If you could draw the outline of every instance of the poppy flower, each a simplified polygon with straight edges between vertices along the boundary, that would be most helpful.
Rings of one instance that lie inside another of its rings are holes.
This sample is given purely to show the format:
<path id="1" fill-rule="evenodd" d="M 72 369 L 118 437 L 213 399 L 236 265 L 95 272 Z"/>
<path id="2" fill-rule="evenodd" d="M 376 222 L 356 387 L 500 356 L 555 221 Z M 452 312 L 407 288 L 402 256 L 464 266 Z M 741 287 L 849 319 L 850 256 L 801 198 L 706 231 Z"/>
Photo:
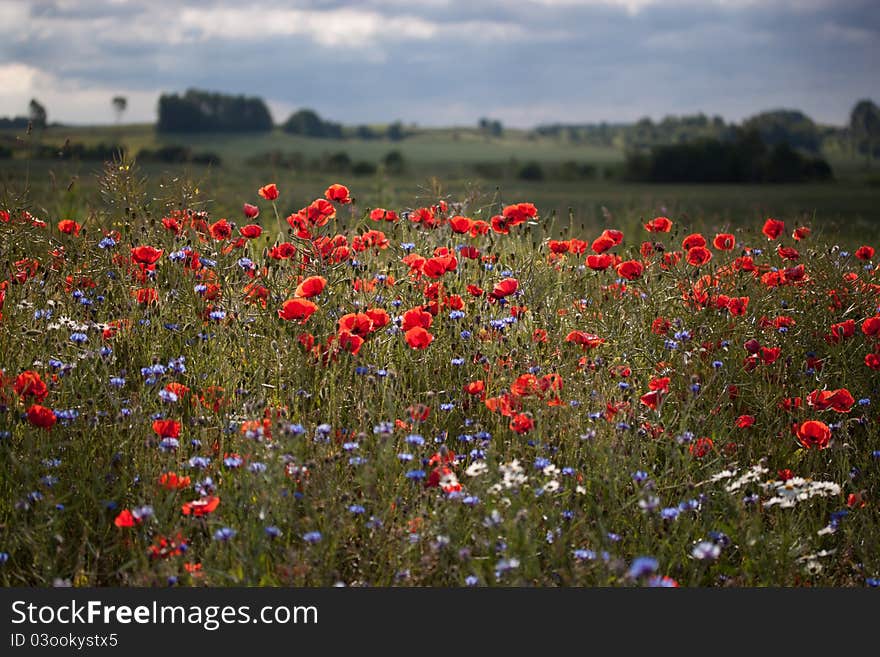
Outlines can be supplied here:
<path id="1" fill-rule="evenodd" d="M 604 271 L 612 264 L 613 258 L 607 254 L 602 254 L 598 255 L 588 255 L 586 259 L 586 264 L 591 270 L 598 271 Z"/>
<path id="2" fill-rule="evenodd" d="M 591 249 L 597 254 L 602 254 L 615 246 L 614 240 L 610 237 L 603 234 L 591 243 Z"/>
<path id="3" fill-rule="evenodd" d="M 254 219 L 258 217 L 260 213 L 259 208 L 255 205 L 247 203 L 244 203 L 243 208 L 243 215 L 248 219 Z"/>
<path id="4" fill-rule="evenodd" d="M 275 183 L 271 183 L 260 188 L 258 191 L 258 195 L 267 200 L 272 201 L 276 200 L 279 196 L 279 191 Z"/>
<path id="5" fill-rule="evenodd" d="M 750 415 L 740 415 L 735 422 L 735 426 L 742 429 L 749 428 L 755 424 L 755 418 Z"/>
<path id="6" fill-rule="evenodd" d="M 485 384 L 483 380 L 477 380 L 465 384 L 464 389 L 464 393 L 471 395 L 482 395 L 485 391 Z"/>
<path id="7" fill-rule="evenodd" d="M 390 323 L 391 319 L 387 311 L 381 308 L 374 308 L 368 309 L 363 313 L 367 315 L 373 323 L 372 330 L 377 330 L 384 327 Z"/>
<path id="8" fill-rule="evenodd" d="M 55 413 L 52 409 L 36 404 L 32 404 L 27 410 L 27 419 L 34 426 L 48 430 L 53 427 L 57 420 Z"/>
<path id="9" fill-rule="evenodd" d="M 643 226 L 648 232 L 670 232 L 672 225 L 672 221 L 666 217 L 661 216 L 653 219 Z"/>
<path id="10" fill-rule="evenodd" d="M 214 240 L 221 240 L 228 239 L 232 233 L 232 225 L 225 219 L 220 219 L 209 226 L 209 233 Z"/>
<path id="11" fill-rule="evenodd" d="M 876 315 L 866 319 L 862 324 L 861 327 L 862 332 L 867 336 L 876 336 L 880 335 L 880 315 Z"/>
<path id="12" fill-rule="evenodd" d="M 644 267 L 641 262 L 634 260 L 629 260 L 621 263 L 617 266 L 616 270 L 619 276 L 627 280 L 634 280 L 639 278 L 643 275 Z"/>
<path id="13" fill-rule="evenodd" d="M 273 246 L 268 253 L 268 257 L 273 259 L 280 260 L 287 259 L 293 256 L 296 251 L 296 247 L 292 244 L 288 242 L 284 242 Z"/>
<path id="14" fill-rule="evenodd" d="M 191 478 L 188 476 L 181 477 L 174 472 L 164 472 L 159 478 L 158 482 L 161 487 L 170 490 L 178 490 L 187 488 L 191 483 Z"/>
<path id="15" fill-rule="evenodd" d="M 153 288 L 140 288 L 135 293 L 135 297 L 138 304 L 145 305 L 155 304 L 158 303 L 158 291 Z"/>
<path id="16" fill-rule="evenodd" d="M 325 198 L 330 201 L 334 201 L 343 204 L 350 204 L 352 201 L 348 188 L 340 184 L 334 184 L 325 189 Z"/>
<path id="17" fill-rule="evenodd" d="M 806 449 L 823 449 L 827 448 L 830 441 L 831 432 L 829 426 L 820 421 L 814 420 L 809 420 L 801 423 L 797 430 L 797 437 L 800 444 Z"/>
<path id="18" fill-rule="evenodd" d="M 830 342 L 838 342 L 842 339 L 851 337 L 855 335 L 855 321 L 851 319 L 843 322 L 832 324 L 830 328 Z M 863 324 L 863 333 L 865 330 L 865 325 Z"/>
<path id="19" fill-rule="evenodd" d="M 307 298 L 311 298 L 320 294 L 325 288 L 327 281 L 323 276 L 312 276 L 303 280 L 297 287 L 294 293 L 296 297 Z"/>
<path id="20" fill-rule="evenodd" d="M 733 297 L 729 299 L 726 307 L 730 314 L 734 316 L 741 316 L 745 315 L 750 299 L 749 297 L 745 296 L 741 297 Z"/>
<path id="21" fill-rule="evenodd" d="M 587 349 L 592 349 L 604 343 L 604 339 L 596 335 L 576 330 L 577 331 L 572 331 L 566 336 L 565 341 L 579 345 Z"/>
<path id="22" fill-rule="evenodd" d="M 462 216 L 455 216 L 450 218 L 448 223 L 453 232 L 459 234 L 463 234 L 469 232 L 473 223 L 472 219 Z"/>
<path id="23" fill-rule="evenodd" d="M 259 237 L 262 233 L 262 229 L 259 225 L 253 224 L 249 224 L 240 228 L 239 231 L 240 235 L 248 239 L 255 239 Z"/>
<path id="24" fill-rule="evenodd" d="M 131 257 L 134 262 L 145 265 L 154 265 L 163 254 L 163 250 L 147 245 L 135 247 L 131 248 Z"/>
<path id="25" fill-rule="evenodd" d="M 421 326 L 416 326 L 405 331 L 405 339 L 408 345 L 414 349 L 424 349 L 428 347 L 435 337 Z"/>
<path id="26" fill-rule="evenodd" d="M 369 216 L 372 221 L 381 221 L 396 222 L 399 218 L 396 212 L 382 208 L 376 208 L 371 211 Z"/>
<path id="27" fill-rule="evenodd" d="M 702 458 L 711 452 L 714 447 L 714 441 L 710 438 L 706 437 L 702 437 L 697 439 L 689 445 L 689 451 L 695 458 Z"/>
<path id="28" fill-rule="evenodd" d="M 706 264 L 713 258 L 712 253 L 707 248 L 700 246 L 696 246 L 687 250 L 686 260 L 691 266 L 698 267 Z"/>
<path id="29" fill-rule="evenodd" d="M 765 223 L 762 229 L 762 233 L 770 240 L 775 240 L 781 235 L 784 230 L 784 222 L 772 218 L 768 218 Z"/>
<path id="30" fill-rule="evenodd" d="M 875 253 L 875 249 L 870 246 L 865 245 L 858 248 L 855 252 L 855 257 L 859 259 L 864 261 L 868 261 L 873 258 Z"/>
<path id="31" fill-rule="evenodd" d="M 722 233 L 716 235 L 713 241 L 714 248 L 725 251 L 734 249 L 736 243 L 735 236 L 731 234 Z"/>
<path id="32" fill-rule="evenodd" d="M 114 520 L 114 525 L 119 528 L 130 528 L 140 524 L 143 522 L 142 518 L 137 517 L 129 509 L 125 509 L 119 513 Z"/>
<path id="33" fill-rule="evenodd" d="M 518 225 L 527 221 L 537 216 L 537 207 L 530 203 L 520 203 L 513 205 L 509 205 L 502 209 L 502 216 L 509 221 L 512 226 Z"/>
<path id="34" fill-rule="evenodd" d="M 529 414 L 523 413 L 518 413 L 513 416 L 509 424 L 509 428 L 517 434 L 524 434 L 534 429 L 535 425 L 533 418 Z"/>
<path id="35" fill-rule="evenodd" d="M 420 308 L 417 308 L 406 311 L 403 315 L 402 331 L 407 331 L 413 328 L 418 327 L 429 329 L 433 321 L 433 317 L 430 313 L 426 312 Z"/>
<path id="36" fill-rule="evenodd" d="M 300 298 L 296 298 L 285 301 L 282 305 L 282 307 L 278 312 L 279 318 L 288 321 L 297 320 L 302 323 L 306 322 L 312 314 L 318 309 L 318 306 L 310 301 Z"/>
<path id="37" fill-rule="evenodd" d="M 855 402 L 853 395 L 845 388 L 834 390 L 816 390 L 810 393 L 806 399 L 809 406 L 814 408 L 819 411 L 831 409 L 839 413 L 849 413 Z"/>
<path id="38" fill-rule="evenodd" d="M 703 235 L 699 233 L 694 233 L 685 237 L 682 243 L 682 248 L 684 251 L 688 251 L 693 248 L 700 247 L 706 247 L 706 241 Z"/>
<path id="39" fill-rule="evenodd" d="M 32 397 L 36 403 L 42 403 L 48 395 L 48 388 L 41 378 L 39 373 L 31 370 L 27 370 L 18 375 L 13 385 L 14 392 L 23 400 L 28 397 Z"/>
<path id="40" fill-rule="evenodd" d="M 338 335 L 339 345 L 346 351 L 353 355 L 357 355 L 365 341 L 360 335 L 341 330 Z"/>
<path id="41" fill-rule="evenodd" d="M 181 423 L 175 420 L 169 419 L 162 420 L 155 420 L 152 424 L 153 431 L 161 438 L 179 438 L 181 427 Z"/>
<path id="42" fill-rule="evenodd" d="M 805 239 L 811 235 L 811 229 L 807 227 L 798 227 L 792 232 L 792 237 L 795 241 L 799 241 Z"/>
<path id="43" fill-rule="evenodd" d="M 490 295 L 493 299 L 500 299 L 513 294 L 518 290 L 519 284 L 517 279 L 513 278 L 506 278 L 495 284 Z"/>
<path id="44" fill-rule="evenodd" d="M 364 336 L 370 334 L 374 329 L 374 324 L 370 316 L 365 313 L 350 313 L 341 317 L 338 322 L 338 331 L 341 333 L 348 333 L 353 335 Z"/>
<path id="45" fill-rule="evenodd" d="M 795 260 L 799 259 L 800 255 L 798 251 L 792 247 L 784 247 L 780 245 L 777 250 L 778 255 L 782 258 L 786 260 Z"/>
<path id="46" fill-rule="evenodd" d="M 653 334 L 660 335 L 666 335 L 672 326 L 670 321 L 662 317 L 657 317 L 652 321 L 651 330 Z"/>
<path id="47" fill-rule="evenodd" d="M 652 410 L 656 410 L 660 403 L 662 395 L 662 391 L 658 390 L 652 390 L 640 397 L 640 402 Z"/>
<path id="48" fill-rule="evenodd" d="M 59 231 L 65 234 L 74 235 L 79 235 L 82 226 L 76 222 L 72 220 L 66 219 L 58 222 L 57 226 Z"/>
<path id="49" fill-rule="evenodd" d="M 183 515 L 191 515 L 194 517 L 201 517 L 209 514 L 216 510 L 220 502 L 220 498 L 215 496 L 210 496 L 188 502 L 183 504 L 181 508 Z"/>

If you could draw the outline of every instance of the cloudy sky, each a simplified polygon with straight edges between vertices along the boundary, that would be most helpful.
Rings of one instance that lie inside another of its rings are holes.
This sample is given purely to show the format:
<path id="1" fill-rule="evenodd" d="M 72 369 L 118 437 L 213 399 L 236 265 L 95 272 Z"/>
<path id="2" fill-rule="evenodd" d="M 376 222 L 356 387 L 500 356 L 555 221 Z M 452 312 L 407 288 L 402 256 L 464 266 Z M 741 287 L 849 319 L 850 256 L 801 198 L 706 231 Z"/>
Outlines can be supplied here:
<path id="1" fill-rule="evenodd" d="M 119 94 L 129 97 L 126 121 L 153 121 L 160 92 L 196 87 L 265 97 L 279 123 L 296 107 L 308 106 L 333 119 L 352 123 L 400 120 L 427 125 L 472 124 L 481 116 L 497 117 L 509 125 L 526 127 L 545 122 L 621 121 L 701 111 L 735 121 L 766 108 L 797 107 L 823 123 L 843 124 L 856 100 L 869 96 L 880 102 L 880 15 L 876 0 L 364 0 L 359 2 L 256 0 L 0 0 L 0 115 L 24 114 L 31 96 L 46 104 L 50 120 L 77 123 L 112 122 L 111 96 Z"/>

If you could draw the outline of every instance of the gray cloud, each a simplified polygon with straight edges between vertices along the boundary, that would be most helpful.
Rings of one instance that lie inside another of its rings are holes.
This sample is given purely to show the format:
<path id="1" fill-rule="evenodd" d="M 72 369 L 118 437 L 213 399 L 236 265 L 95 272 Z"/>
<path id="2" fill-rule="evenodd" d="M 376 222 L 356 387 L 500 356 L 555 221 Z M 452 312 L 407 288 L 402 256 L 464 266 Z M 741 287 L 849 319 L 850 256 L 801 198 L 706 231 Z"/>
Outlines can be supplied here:
<path id="1" fill-rule="evenodd" d="M 110 96 L 123 92 L 130 97 L 129 120 L 153 120 L 158 93 L 192 86 L 266 97 L 280 121 L 294 107 L 309 106 L 329 117 L 347 122 L 401 120 L 423 124 L 471 123 L 486 114 L 523 127 L 549 121 L 612 121 L 703 111 L 735 120 L 768 107 L 799 107 L 821 122 L 843 123 L 857 98 L 880 95 L 880 19 L 871 0 L 717 0 L 552 0 L 467 2 L 463 0 L 366 0 L 356 3 L 327 0 L 297 2 L 209 0 L 11 1 L 0 3 L 0 114 L 21 113 L 34 94 L 48 106 L 51 119 L 75 122 L 102 122 L 111 118 Z"/>

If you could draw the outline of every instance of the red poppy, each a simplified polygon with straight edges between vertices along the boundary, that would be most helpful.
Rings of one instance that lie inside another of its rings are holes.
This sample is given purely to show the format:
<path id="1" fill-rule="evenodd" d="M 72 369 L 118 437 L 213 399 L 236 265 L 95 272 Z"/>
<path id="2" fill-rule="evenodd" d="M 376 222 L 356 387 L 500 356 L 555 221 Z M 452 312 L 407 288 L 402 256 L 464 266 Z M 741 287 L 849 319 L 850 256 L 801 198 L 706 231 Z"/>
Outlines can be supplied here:
<path id="1" fill-rule="evenodd" d="M 465 384 L 464 389 L 464 393 L 471 395 L 482 395 L 485 391 L 485 384 L 483 380 L 477 380 Z"/>
<path id="2" fill-rule="evenodd" d="M 666 335 L 671 327 L 671 322 L 663 317 L 659 317 L 652 320 L 651 330 L 653 334 L 660 335 Z"/>
<path id="3" fill-rule="evenodd" d="M 768 218 L 765 223 L 762 229 L 762 233 L 770 240 L 775 240 L 781 235 L 784 230 L 784 222 L 772 218 Z"/>
<path id="4" fill-rule="evenodd" d="M 706 241 L 703 235 L 699 233 L 694 233 L 685 237 L 682 243 L 682 249 L 686 251 L 696 247 L 706 247 Z"/>
<path id="5" fill-rule="evenodd" d="M 534 429 L 535 425 L 533 418 L 529 414 L 523 413 L 518 413 L 513 416 L 509 424 L 509 428 L 517 434 L 524 434 Z"/>
<path id="6" fill-rule="evenodd" d="M 568 342 L 580 345 L 586 349 L 592 349 L 604 343 L 604 339 L 596 335 L 576 330 L 577 331 L 572 331 L 565 337 L 565 342 Z"/>
<path id="7" fill-rule="evenodd" d="M 809 420 L 802 423 L 797 430 L 797 437 L 800 444 L 806 449 L 823 449 L 827 448 L 830 441 L 831 433 L 829 426 L 820 421 L 814 420 Z"/>
<path id="8" fill-rule="evenodd" d="M 396 212 L 382 208 L 375 208 L 370 213 L 370 219 L 374 221 L 381 221 L 396 222 L 399 218 Z"/>
<path id="9" fill-rule="evenodd" d="M 163 254 L 163 250 L 146 245 L 135 247 L 131 248 L 131 256 L 133 261 L 140 264 L 148 265 L 154 265 Z"/>
<path id="10" fill-rule="evenodd" d="M 734 235 L 725 233 L 723 234 L 717 234 L 712 242 L 715 249 L 728 251 L 735 248 L 736 241 Z"/>
<path id="11" fill-rule="evenodd" d="M 621 263 L 617 266 L 616 270 L 619 276 L 627 280 L 634 280 L 639 278 L 643 275 L 644 267 L 641 262 L 634 260 L 629 260 Z"/>
<path id="12" fill-rule="evenodd" d="M 374 324 L 370 316 L 365 313 L 350 313 L 341 317 L 338 322 L 338 331 L 341 333 L 348 333 L 353 335 L 364 336 L 370 334 L 374 329 Z"/>
<path id="13" fill-rule="evenodd" d="M 239 234 L 248 239 L 255 239 L 260 236 L 262 232 L 262 228 L 258 225 L 254 224 L 249 224 L 239 228 Z"/>
<path id="14" fill-rule="evenodd" d="M 586 261 L 587 266 L 592 270 L 597 271 L 604 271 L 612 264 L 613 258 L 607 254 L 601 254 L 599 255 L 591 255 L 587 256 Z"/>
<path id="15" fill-rule="evenodd" d="M 615 246 L 614 240 L 610 237 L 604 234 L 592 241 L 591 248 L 596 254 L 602 254 Z"/>
<path id="16" fill-rule="evenodd" d="M 495 284 L 490 295 L 493 299 L 500 299 L 513 294 L 516 292 L 519 286 L 518 280 L 514 278 L 506 278 Z"/>
<path id="17" fill-rule="evenodd" d="M 216 240 L 221 240 L 228 239 L 232 233 L 232 225 L 224 218 L 217 221 L 209 226 L 209 232 L 212 238 Z"/>
<path id="18" fill-rule="evenodd" d="M 153 431 L 161 438 L 178 438 L 180 434 L 181 426 L 180 422 L 170 419 L 166 419 L 162 420 L 155 420 L 152 424 Z"/>
<path id="19" fill-rule="evenodd" d="M 855 321 L 851 319 L 840 323 L 832 324 L 830 328 L 830 342 L 838 342 L 842 339 L 851 337 L 855 335 Z M 863 331 L 865 330 L 863 325 Z"/>
<path id="20" fill-rule="evenodd" d="M 278 312 L 279 318 L 289 321 L 296 320 L 303 324 L 318 309 L 317 305 L 305 299 L 295 298 L 286 301 L 282 304 L 282 308 Z"/>
<path id="21" fill-rule="evenodd" d="M 700 246 L 695 246 L 687 251 L 686 259 L 689 264 L 695 267 L 701 266 L 709 262 L 713 258 L 711 251 L 704 247 Z"/>
<path id="22" fill-rule="evenodd" d="M 755 423 L 755 418 L 750 415 L 740 415 L 735 422 L 735 426 L 742 429 L 752 427 Z"/>
<path id="23" fill-rule="evenodd" d="M 288 242 L 284 242 L 274 246 L 268 251 L 268 257 L 278 260 L 287 259 L 293 256 L 296 251 L 296 247 L 292 244 Z"/>
<path id="24" fill-rule="evenodd" d="M 153 288 L 140 288 L 135 293 L 135 297 L 138 304 L 145 305 L 155 304 L 158 303 L 158 291 Z"/>
<path id="25" fill-rule="evenodd" d="M 862 332 L 867 336 L 876 336 L 880 335 L 880 315 L 876 315 L 866 319 L 862 324 L 861 327 Z"/>
<path id="26" fill-rule="evenodd" d="M 262 187 L 258 190 L 258 194 L 263 198 L 270 201 L 276 200 L 279 196 L 279 191 L 275 183 L 271 183 Z"/>
<path id="27" fill-rule="evenodd" d="M 209 514 L 215 510 L 219 506 L 220 498 L 215 496 L 209 496 L 183 504 L 181 508 L 183 515 L 191 515 L 194 517 L 201 517 Z"/>
<path id="28" fill-rule="evenodd" d="M 13 385 L 14 392 L 23 400 L 27 397 L 32 397 L 36 403 L 42 403 L 48 395 L 48 389 L 46 385 L 42 380 L 39 373 L 31 370 L 27 370 L 18 375 Z"/>
<path id="29" fill-rule="evenodd" d="M 450 227 L 454 233 L 461 234 L 468 233 L 472 226 L 473 222 L 470 218 L 462 216 L 455 216 L 449 219 L 449 223 Z"/>
<path id="30" fill-rule="evenodd" d="M 672 225 L 672 221 L 666 217 L 661 216 L 653 219 L 644 226 L 647 231 L 652 232 L 670 232 Z"/>
<path id="31" fill-rule="evenodd" d="M 174 472 L 166 472 L 159 477 L 158 482 L 161 487 L 170 490 L 180 490 L 188 487 L 191 483 L 191 478 L 188 476 L 181 477 Z"/>
<path id="32" fill-rule="evenodd" d="M 806 399 L 808 405 L 819 411 L 831 409 L 839 413 L 849 413 L 855 402 L 854 396 L 845 388 L 834 390 L 816 390 L 810 393 Z"/>
<path id="33" fill-rule="evenodd" d="M 327 281 L 323 276 L 312 276 L 303 280 L 297 287 L 294 293 L 296 297 L 307 298 L 311 298 L 320 294 L 325 288 Z"/>
<path id="34" fill-rule="evenodd" d="M 57 226 L 59 231 L 65 234 L 79 235 L 80 231 L 82 227 L 81 225 L 72 220 L 66 219 L 58 222 Z"/>
<path id="35" fill-rule="evenodd" d="M 254 219 L 259 216 L 260 212 L 259 208 L 255 205 L 247 203 L 244 203 L 243 208 L 243 213 L 246 219 Z"/>
<path id="36" fill-rule="evenodd" d="M 136 517 L 129 509 L 125 509 L 119 513 L 114 520 L 114 525 L 119 528 L 130 528 L 142 523 L 142 518 Z"/>
<path id="37" fill-rule="evenodd" d="M 714 447 L 714 441 L 710 438 L 706 437 L 702 437 L 697 439 L 689 445 L 689 451 L 695 458 L 702 458 L 711 452 Z"/>
<path id="38" fill-rule="evenodd" d="M 865 245 L 858 248 L 855 253 L 856 258 L 866 261 L 870 260 L 874 257 L 875 251 L 874 247 L 869 246 Z"/>
<path id="39" fill-rule="evenodd" d="M 777 250 L 778 255 L 782 258 L 786 260 L 795 260 L 799 259 L 800 255 L 798 251 L 792 247 L 784 247 L 780 245 Z"/>
<path id="40" fill-rule="evenodd" d="M 746 296 L 741 297 L 736 297 L 730 298 L 726 306 L 731 315 L 736 316 L 741 316 L 745 314 L 749 304 L 750 298 Z"/>
<path id="41" fill-rule="evenodd" d="M 57 420 L 54 412 L 52 409 L 36 404 L 32 404 L 27 410 L 27 420 L 33 425 L 47 430 L 53 427 Z"/>
<path id="42" fill-rule="evenodd" d="M 403 314 L 403 318 L 402 331 L 408 331 L 413 328 L 418 327 L 426 329 L 430 328 L 433 318 L 431 314 L 419 308 L 415 308 L 407 311 Z"/>
<path id="43" fill-rule="evenodd" d="M 653 390 L 647 393 L 646 393 L 640 397 L 640 402 L 652 410 L 656 410 L 660 403 L 662 395 L 662 391 L 658 390 Z"/>
<path id="44" fill-rule="evenodd" d="M 330 201 L 334 201 L 343 204 L 350 204 L 352 201 L 348 188 L 340 184 L 333 184 L 325 190 L 325 198 Z"/>
<path id="45" fill-rule="evenodd" d="M 345 331 L 341 331 L 338 335 L 339 345 L 346 351 L 354 355 L 358 354 L 365 341 L 362 336 Z"/>
<path id="46" fill-rule="evenodd" d="M 807 227 L 799 227 L 794 230 L 792 234 L 792 238 L 797 241 L 803 240 L 810 236 L 811 232 L 811 229 Z"/>
<path id="47" fill-rule="evenodd" d="M 410 347 L 414 349 L 424 349 L 428 347 L 435 337 L 421 326 L 415 326 L 405 332 L 405 340 Z"/>

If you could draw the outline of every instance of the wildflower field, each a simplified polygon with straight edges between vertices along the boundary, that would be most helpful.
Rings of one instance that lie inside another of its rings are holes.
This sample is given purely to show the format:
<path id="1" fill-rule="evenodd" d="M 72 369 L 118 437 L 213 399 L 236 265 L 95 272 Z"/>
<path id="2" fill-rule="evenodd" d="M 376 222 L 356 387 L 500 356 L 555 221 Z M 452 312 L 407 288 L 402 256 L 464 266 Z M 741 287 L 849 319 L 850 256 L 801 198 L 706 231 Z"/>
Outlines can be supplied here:
<path id="1" fill-rule="evenodd" d="M 283 180 L 253 190 L 235 217 L 143 200 L 135 171 L 122 163 L 108 168 L 103 204 L 66 216 L 45 216 L 25 207 L 0 207 L 0 368 L 0 584 L 14 585 L 551 586 L 880 586 L 878 379 L 880 371 L 880 280 L 871 243 L 847 242 L 781 215 L 751 226 L 717 226 L 700 232 L 674 216 L 645 218 L 585 234 L 523 199 L 475 207 L 440 198 L 425 207 L 367 208 L 342 184 L 314 190 L 316 200 L 289 198 Z"/>

